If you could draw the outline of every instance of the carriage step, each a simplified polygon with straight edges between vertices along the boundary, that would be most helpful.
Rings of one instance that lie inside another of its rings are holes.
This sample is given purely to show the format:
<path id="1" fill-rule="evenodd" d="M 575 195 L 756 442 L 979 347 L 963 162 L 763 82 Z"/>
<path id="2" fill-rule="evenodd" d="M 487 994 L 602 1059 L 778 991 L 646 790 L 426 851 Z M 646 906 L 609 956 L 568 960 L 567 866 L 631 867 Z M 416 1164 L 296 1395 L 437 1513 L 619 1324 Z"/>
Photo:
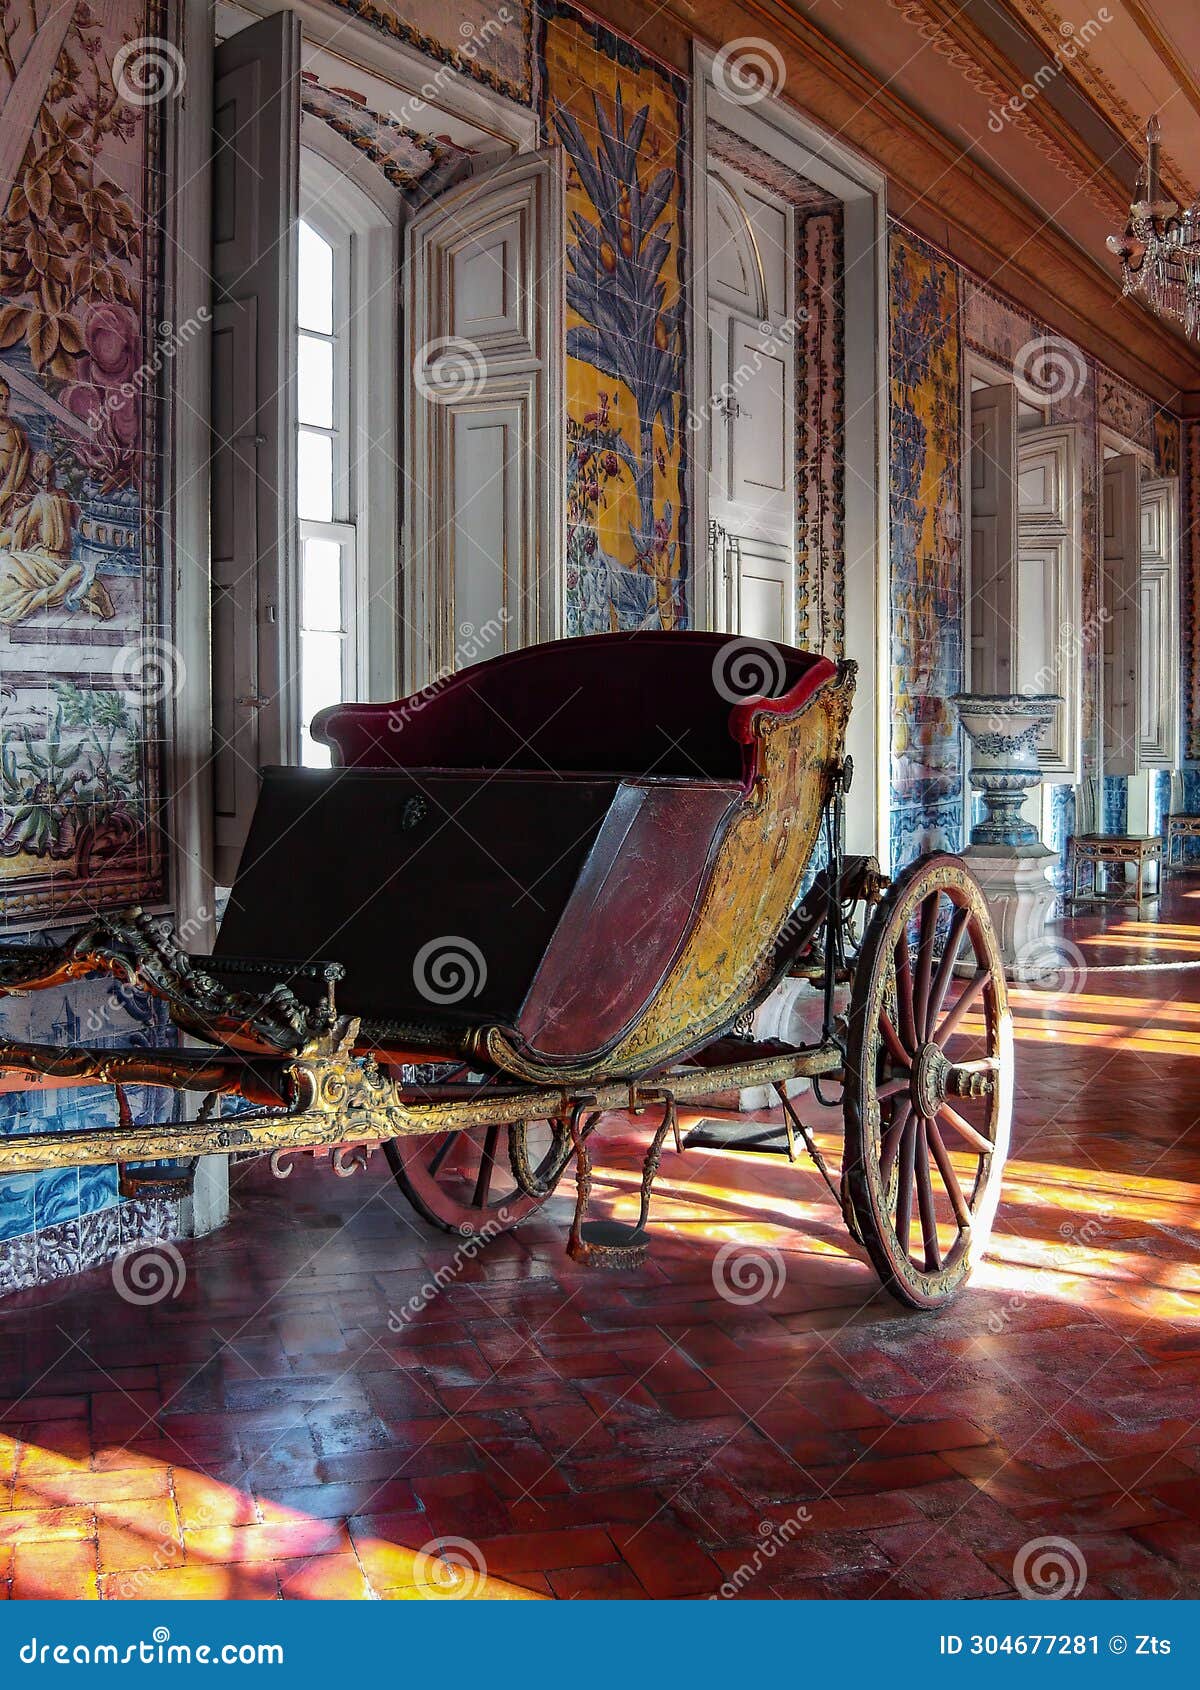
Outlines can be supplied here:
<path id="1" fill-rule="evenodd" d="M 644 1265 L 649 1252 L 650 1234 L 643 1227 L 606 1219 L 585 1221 L 580 1230 L 580 1237 L 585 1249 L 582 1259 L 590 1266 L 618 1269 L 636 1268 Z"/>
<path id="2" fill-rule="evenodd" d="M 789 1157 L 789 1144 L 785 1128 L 766 1122 L 748 1122 L 743 1119 L 729 1119 L 704 1118 L 697 1122 L 683 1140 L 685 1149 L 720 1149 L 767 1155 Z"/>

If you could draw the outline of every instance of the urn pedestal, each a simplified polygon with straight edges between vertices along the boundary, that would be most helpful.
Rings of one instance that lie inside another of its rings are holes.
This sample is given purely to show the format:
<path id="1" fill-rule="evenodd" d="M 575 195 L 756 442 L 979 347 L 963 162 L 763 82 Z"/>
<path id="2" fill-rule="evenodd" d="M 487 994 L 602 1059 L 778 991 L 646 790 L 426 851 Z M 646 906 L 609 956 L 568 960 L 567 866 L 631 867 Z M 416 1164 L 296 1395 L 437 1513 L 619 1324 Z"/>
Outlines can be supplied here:
<path id="1" fill-rule="evenodd" d="M 963 857 L 979 879 L 991 907 L 1005 964 L 1015 977 L 1037 978 L 1044 969 L 1047 947 L 1043 929 L 1056 899 L 1050 871 L 1055 855 L 1041 843 L 1037 828 L 1021 813 L 1027 793 L 1041 783 L 1036 744 L 1060 700 L 1056 695 L 986 695 L 958 694 L 952 700 L 972 747 L 970 785 L 981 801 L 983 814 L 970 830 L 970 843 Z"/>

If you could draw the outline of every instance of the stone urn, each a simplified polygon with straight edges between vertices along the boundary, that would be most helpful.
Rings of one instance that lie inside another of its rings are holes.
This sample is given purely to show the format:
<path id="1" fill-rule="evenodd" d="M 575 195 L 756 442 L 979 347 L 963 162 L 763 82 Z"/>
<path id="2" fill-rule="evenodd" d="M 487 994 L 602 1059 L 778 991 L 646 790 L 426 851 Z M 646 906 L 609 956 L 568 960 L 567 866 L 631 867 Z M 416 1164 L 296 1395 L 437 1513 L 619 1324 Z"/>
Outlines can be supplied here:
<path id="1" fill-rule="evenodd" d="M 972 747 L 970 785 L 982 800 L 983 816 L 970 830 L 970 843 L 963 857 L 978 878 L 989 901 L 1005 966 L 1015 978 L 1034 978 L 1044 966 L 1045 948 L 1044 928 L 1056 898 L 1049 872 L 1055 856 L 1040 841 L 1038 829 L 1022 816 L 1025 795 L 1043 780 L 1037 759 L 1037 742 L 1060 700 L 1057 695 L 1001 695 L 959 694 L 951 698 Z"/>
<path id="2" fill-rule="evenodd" d="M 972 747 L 970 786 L 980 795 L 984 815 L 970 830 L 971 846 L 1021 847 L 1039 844 L 1038 830 L 1021 815 L 1026 793 L 1040 783 L 1043 776 L 1037 760 L 1037 742 L 1061 700 L 1058 695 L 992 695 L 963 693 L 951 697 Z"/>

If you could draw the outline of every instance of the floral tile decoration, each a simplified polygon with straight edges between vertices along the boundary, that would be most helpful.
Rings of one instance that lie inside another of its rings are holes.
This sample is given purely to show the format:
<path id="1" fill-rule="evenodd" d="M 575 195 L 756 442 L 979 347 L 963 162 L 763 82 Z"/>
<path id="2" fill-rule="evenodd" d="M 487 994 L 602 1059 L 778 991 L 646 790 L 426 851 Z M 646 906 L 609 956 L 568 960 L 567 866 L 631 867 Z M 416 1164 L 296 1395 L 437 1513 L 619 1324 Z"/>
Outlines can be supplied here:
<path id="1" fill-rule="evenodd" d="M 890 246 L 891 318 L 891 413 L 892 793 L 893 865 L 899 866 L 924 849 L 960 847 L 964 776 L 959 730 L 949 698 L 961 688 L 963 604 L 960 460 L 960 365 L 958 276 L 954 268 L 917 238 L 893 227 Z"/>
<path id="2" fill-rule="evenodd" d="M 20 164 L 4 183 L 3 265 L 0 269 L 0 837 L 0 924 L 162 897 L 166 888 L 160 821 L 163 686 L 152 682 L 163 662 L 153 405 L 164 348 L 158 343 L 158 108 L 128 94 L 121 50 L 163 30 L 158 6 L 92 9 L 84 0 L 65 0 L 38 32 L 41 51 L 48 35 L 62 46 L 43 76 L 19 83 L 16 106 L 8 96 L 33 44 L 28 13 L 13 11 L 8 64 L 0 69 L 6 126 L 17 124 L 28 137 Z"/>
<path id="3" fill-rule="evenodd" d="M 37 1283 L 42 1284 L 50 1283 L 81 1271 L 80 1240 L 80 1220 L 72 1219 L 41 1227 L 36 1234 L 37 1252 Z"/>
<path id="4" fill-rule="evenodd" d="M 79 1224 L 80 1234 L 79 1247 L 81 1272 L 102 1265 L 112 1259 L 120 1247 L 120 1224 L 116 1208 L 112 1207 L 99 1212 L 82 1214 Z"/>
<path id="5" fill-rule="evenodd" d="M 586 634 L 647 627 L 682 628 L 688 624 L 686 475 L 686 376 L 684 83 L 606 29 L 555 0 L 539 10 L 544 126 L 547 140 L 561 143 L 567 158 L 567 515 L 566 632 Z"/>
<path id="6" fill-rule="evenodd" d="M 30 1288 L 38 1283 L 37 1254 L 37 1235 L 31 1230 L 12 1238 L 0 1238 L 0 1297 Z"/>
<path id="7" fill-rule="evenodd" d="M 363 96 L 354 89 L 325 87 L 311 71 L 301 72 L 301 102 L 304 113 L 323 122 L 365 155 L 412 204 L 420 204 L 440 193 L 470 171 L 471 152 L 447 139 L 419 133 L 394 113 L 382 114 L 369 109 Z"/>

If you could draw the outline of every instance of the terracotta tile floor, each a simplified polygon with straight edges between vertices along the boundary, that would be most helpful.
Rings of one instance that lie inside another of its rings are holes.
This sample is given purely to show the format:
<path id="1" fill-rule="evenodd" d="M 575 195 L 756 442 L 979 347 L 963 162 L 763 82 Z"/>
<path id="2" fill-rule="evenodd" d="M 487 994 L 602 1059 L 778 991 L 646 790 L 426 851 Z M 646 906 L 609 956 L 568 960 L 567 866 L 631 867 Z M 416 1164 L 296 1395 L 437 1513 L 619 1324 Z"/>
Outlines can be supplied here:
<path id="1" fill-rule="evenodd" d="M 1142 972 L 1135 965 L 1200 957 L 1200 881 L 1181 881 L 1157 925 L 1139 925 L 1133 908 L 1071 925 L 1069 993 L 1018 991 L 1019 1123 L 992 1258 L 951 1312 L 915 1318 L 884 1298 L 815 1175 L 769 1159 L 698 1153 L 663 1159 L 653 1261 L 642 1273 L 589 1275 L 564 1257 L 565 1198 L 452 1273 L 415 1318 L 388 1320 L 453 1259 L 454 1243 L 417 1220 L 378 1166 L 346 1183 L 304 1158 L 286 1185 L 258 1163 L 235 1169 L 236 1216 L 223 1233 L 180 1249 L 187 1277 L 176 1298 L 136 1307 L 118 1298 L 109 1270 L 4 1302 L 0 1319 L 0 1588 L 15 1597 L 421 1597 L 434 1591 L 507 1597 L 699 1597 L 733 1580 L 749 1596 L 1011 1596 L 1016 1552 L 1041 1536 L 1070 1537 L 1088 1566 L 1087 1595 L 1200 1595 L 1200 971 Z M 714 1289 L 714 1255 L 727 1243 L 782 1251 L 787 1274 L 767 1299 L 736 1305 Z M 642 1136 L 615 1122 L 599 1172 L 600 1199 L 629 1211 Z M 823 1116 L 822 1143 L 837 1156 L 837 1117 Z M 441 1539 L 439 1562 L 420 1553 Z"/>

